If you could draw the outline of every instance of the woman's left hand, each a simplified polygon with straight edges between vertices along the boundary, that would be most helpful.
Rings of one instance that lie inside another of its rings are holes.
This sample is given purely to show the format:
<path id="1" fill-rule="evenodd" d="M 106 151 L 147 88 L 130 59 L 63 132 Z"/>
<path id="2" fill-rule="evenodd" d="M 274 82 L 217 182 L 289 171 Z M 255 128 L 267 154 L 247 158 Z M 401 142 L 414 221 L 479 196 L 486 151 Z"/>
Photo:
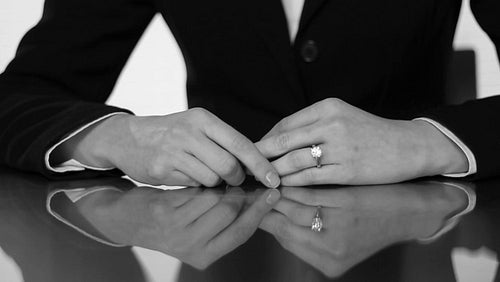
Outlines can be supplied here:
<path id="1" fill-rule="evenodd" d="M 281 183 L 285 186 L 298 186 L 322 184 L 376 184 L 393 183 L 425 176 L 467 171 L 468 163 L 465 155 L 459 147 L 432 125 L 424 121 L 391 120 L 379 117 L 352 106 L 338 99 L 330 98 L 312 105 L 280 121 L 255 145 L 266 158 L 278 158 L 272 163 L 281 176 Z M 311 145 L 318 145 L 323 153 L 320 159 L 321 167 L 317 168 L 317 164 L 311 154 Z"/>
<path id="2" fill-rule="evenodd" d="M 282 197 L 272 211 L 263 218 L 260 228 L 272 234 L 284 248 L 314 267 L 329 277 L 338 277 L 355 265 L 385 247 L 398 242 L 429 237 L 437 232 L 451 215 L 465 208 L 467 201 L 466 195 L 462 190 L 439 183 L 403 183 L 394 185 L 354 187 L 339 189 L 315 189 L 284 187 L 281 191 Z M 319 233 L 311 230 L 312 221 L 316 214 L 318 206 L 323 225 Z"/>

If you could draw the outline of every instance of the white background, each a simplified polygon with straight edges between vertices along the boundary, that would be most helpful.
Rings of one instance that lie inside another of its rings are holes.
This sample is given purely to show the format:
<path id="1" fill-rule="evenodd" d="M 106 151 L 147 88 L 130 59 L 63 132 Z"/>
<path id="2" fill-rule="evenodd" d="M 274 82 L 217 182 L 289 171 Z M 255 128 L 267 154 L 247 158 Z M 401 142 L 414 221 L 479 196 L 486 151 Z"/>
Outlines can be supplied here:
<path id="1" fill-rule="evenodd" d="M 185 86 L 185 79 L 186 73 L 183 61 L 179 49 L 161 18 L 155 17 L 126 66 L 108 103 L 131 109 L 138 115 L 157 114 L 165 114 L 186 109 Z M 478 75 L 478 89 L 479 97 L 485 97 L 500 93 L 500 74 L 497 58 L 492 44 L 486 36 L 480 29 L 473 18 L 468 7 L 468 1 L 465 1 L 454 46 L 458 49 L 474 49 L 477 55 Z M 43 0 L 0 0 L 0 72 L 2 72 L 15 53 L 16 48 L 23 34 L 38 21 L 41 15 Z M 144 262 L 144 267 L 148 269 L 154 281 L 171 281 L 175 275 L 175 270 L 178 265 L 175 259 L 153 252 L 142 249 L 136 247 L 135 252 Z M 10 281 L 19 281 L 18 273 L 13 267 L 11 271 L 7 269 L 0 269 L 2 276 Z"/>

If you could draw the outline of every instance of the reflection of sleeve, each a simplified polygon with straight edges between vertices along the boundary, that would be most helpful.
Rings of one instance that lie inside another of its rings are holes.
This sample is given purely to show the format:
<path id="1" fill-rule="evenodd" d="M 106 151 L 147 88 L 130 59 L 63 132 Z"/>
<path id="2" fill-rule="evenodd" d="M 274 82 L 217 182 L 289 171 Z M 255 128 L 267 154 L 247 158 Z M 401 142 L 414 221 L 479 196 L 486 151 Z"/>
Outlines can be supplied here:
<path id="1" fill-rule="evenodd" d="M 500 157 L 500 96 L 494 96 L 492 97 L 470 101 L 460 105 L 439 108 L 420 115 L 433 119 L 440 123 L 456 135 L 474 154 L 477 164 L 477 172 L 473 177 L 477 179 L 489 177 L 500 176 L 500 163 L 498 160 Z M 500 1 L 496 0 L 470 0 L 473 13 L 479 24 L 495 45 L 497 51 L 497 55 L 500 54 Z"/>
<path id="2" fill-rule="evenodd" d="M 126 111 L 122 109 L 104 105 L 128 57 L 156 11 L 153 1 L 141 0 L 121 0 L 111 1 L 89 0 L 46 0 L 41 21 L 25 35 L 19 46 L 16 56 L 0 77 L 0 165 L 4 164 L 13 167 L 40 172 L 50 177 L 61 177 L 62 173 L 56 173 L 46 168 L 45 154 L 51 147 L 70 133 L 86 124 L 111 113 Z"/>
<path id="3" fill-rule="evenodd" d="M 418 118 L 414 120 L 420 120 L 428 122 L 436 128 L 443 134 L 458 146 L 462 151 L 466 157 L 468 161 L 468 168 L 467 172 L 459 173 L 446 174 L 442 176 L 451 177 L 463 177 L 468 176 L 477 172 L 477 167 L 475 157 L 471 150 L 454 134 L 445 127 L 437 122 L 431 119 L 425 118 Z"/>
<path id="4" fill-rule="evenodd" d="M 76 160 L 72 159 L 66 161 L 60 164 L 56 164 L 52 165 L 49 160 L 50 160 L 50 156 L 55 149 L 59 146 L 87 128 L 105 119 L 115 115 L 122 114 L 126 113 L 115 112 L 117 113 L 112 113 L 104 116 L 93 121 L 85 125 L 74 131 L 64 138 L 58 142 L 47 151 L 45 155 L 45 162 L 47 169 L 48 169 L 54 172 L 61 173 L 71 171 L 81 171 L 87 169 L 93 170 L 104 171 L 114 169 L 114 167 L 106 168 L 101 168 L 89 166 L 81 163 Z"/>
<path id="5" fill-rule="evenodd" d="M 46 202 L 46 208 L 49 213 L 56 219 L 77 231 L 86 236 L 94 240 L 107 245 L 115 247 L 123 247 L 126 245 L 118 244 L 114 243 L 102 238 L 100 238 L 96 235 L 92 234 L 80 226 L 72 222 L 64 215 L 62 210 L 58 210 L 57 208 L 54 208 L 53 201 L 56 196 L 65 196 L 63 194 L 73 203 L 90 194 L 101 191 L 106 190 L 110 190 L 122 192 L 122 190 L 120 189 L 108 186 L 101 186 L 103 187 L 81 188 L 70 189 L 64 190 L 65 189 L 51 191 L 48 195 Z"/>
<path id="6" fill-rule="evenodd" d="M 459 189 L 465 192 L 467 196 L 467 205 L 465 209 L 451 216 L 450 218 L 446 219 L 444 223 L 440 229 L 432 235 L 428 237 L 418 239 L 418 242 L 426 244 L 427 243 L 431 243 L 438 239 L 456 226 L 459 221 L 461 217 L 471 212 L 475 208 L 476 204 L 476 194 L 473 189 L 466 185 L 461 185 L 457 183 L 447 182 L 443 182 L 439 181 L 438 184 L 445 185 Z"/>

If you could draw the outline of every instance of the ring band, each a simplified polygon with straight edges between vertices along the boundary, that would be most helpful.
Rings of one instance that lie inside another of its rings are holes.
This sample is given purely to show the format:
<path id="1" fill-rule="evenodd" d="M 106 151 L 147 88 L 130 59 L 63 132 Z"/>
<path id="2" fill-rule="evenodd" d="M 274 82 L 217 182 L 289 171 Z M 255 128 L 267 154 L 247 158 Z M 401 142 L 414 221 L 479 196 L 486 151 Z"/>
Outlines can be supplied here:
<path id="1" fill-rule="evenodd" d="M 316 165 L 317 168 L 321 168 L 321 161 L 322 151 L 320 147 L 316 145 L 312 145 L 311 148 L 311 156 L 315 159 Z"/>
<path id="2" fill-rule="evenodd" d="M 322 228 L 323 228 L 323 224 L 320 212 L 321 210 L 321 206 L 317 206 L 316 212 L 315 215 L 312 220 L 311 226 L 311 230 L 314 232 L 321 232 Z"/>

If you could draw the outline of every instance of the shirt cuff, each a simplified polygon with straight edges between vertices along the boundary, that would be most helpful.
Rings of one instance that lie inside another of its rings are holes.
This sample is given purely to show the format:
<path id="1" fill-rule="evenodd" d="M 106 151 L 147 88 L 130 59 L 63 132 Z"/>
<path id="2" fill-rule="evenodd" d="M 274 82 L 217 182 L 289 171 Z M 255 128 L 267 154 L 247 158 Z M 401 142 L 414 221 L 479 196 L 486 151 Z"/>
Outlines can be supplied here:
<path id="1" fill-rule="evenodd" d="M 76 171 L 82 171 L 86 169 L 101 171 L 111 170 L 115 167 L 110 167 L 102 168 L 90 166 L 83 164 L 76 160 L 71 159 L 55 166 L 51 166 L 50 161 L 49 162 L 51 153 L 60 145 L 78 134 L 89 127 L 99 122 L 112 116 L 124 114 L 129 114 L 124 112 L 114 112 L 97 119 L 81 127 L 64 138 L 53 146 L 46 152 L 45 157 L 45 164 L 47 169 L 53 172 L 60 173 Z"/>
<path id="2" fill-rule="evenodd" d="M 94 187 L 92 188 L 87 188 L 63 189 L 57 190 L 50 192 L 47 197 L 46 204 L 46 209 L 50 215 L 51 215 L 59 221 L 75 230 L 89 238 L 106 245 L 114 247 L 125 247 L 126 245 L 119 244 L 111 242 L 93 235 L 79 227 L 73 224 L 56 211 L 52 209 L 51 203 L 55 195 L 59 193 L 65 193 L 68 197 L 73 203 L 88 195 L 99 191 L 108 190 L 112 190 L 116 191 L 123 192 L 123 191 L 117 188 L 109 187 Z"/>
<path id="3" fill-rule="evenodd" d="M 457 225 L 461 217 L 471 212 L 475 208 L 476 204 L 476 194 L 474 190 L 470 187 L 466 185 L 461 185 L 457 183 L 446 182 L 438 181 L 427 181 L 430 183 L 437 183 L 443 185 L 447 185 L 461 190 L 465 192 L 467 196 L 468 203 L 465 209 L 454 215 L 445 221 L 442 227 L 432 235 L 428 237 L 416 239 L 419 243 L 426 244 L 432 243 L 451 230 Z"/>
<path id="4" fill-rule="evenodd" d="M 465 177 L 477 173 L 477 163 L 474 155 L 470 149 L 453 133 L 445 127 L 439 123 L 429 118 L 422 117 L 418 118 L 412 120 L 419 120 L 424 121 L 429 123 L 439 130 L 443 134 L 446 136 L 458 146 L 466 156 L 468 163 L 468 171 L 466 172 L 457 173 L 443 174 L 443 176 L 448 177 L 455 177 L 453 178 Z"/>

